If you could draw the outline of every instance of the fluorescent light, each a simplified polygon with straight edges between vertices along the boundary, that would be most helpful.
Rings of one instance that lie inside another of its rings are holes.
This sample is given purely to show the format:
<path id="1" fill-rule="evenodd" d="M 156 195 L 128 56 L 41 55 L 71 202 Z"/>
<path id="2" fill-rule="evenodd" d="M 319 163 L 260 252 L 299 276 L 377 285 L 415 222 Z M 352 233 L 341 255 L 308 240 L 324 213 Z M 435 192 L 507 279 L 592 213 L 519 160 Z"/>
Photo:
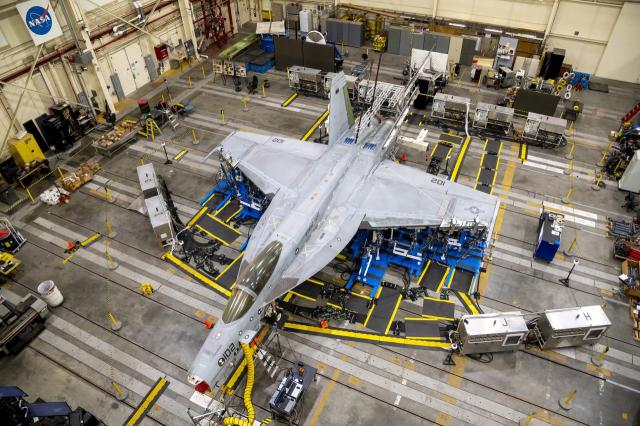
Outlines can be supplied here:
<path id="1" fill-rule="evenodd" d="M 492 32 L 499 33 L 501 34 L 503 31 L 498 29 L 488 28 L 483 29 L 488 32 Z"/>
<path id="2" fill-rule="evenodd" d="M 465 24 L 455 23 L 450 22 L 448 25 L 461 28 L 466 28 L 466 25 Z"/>

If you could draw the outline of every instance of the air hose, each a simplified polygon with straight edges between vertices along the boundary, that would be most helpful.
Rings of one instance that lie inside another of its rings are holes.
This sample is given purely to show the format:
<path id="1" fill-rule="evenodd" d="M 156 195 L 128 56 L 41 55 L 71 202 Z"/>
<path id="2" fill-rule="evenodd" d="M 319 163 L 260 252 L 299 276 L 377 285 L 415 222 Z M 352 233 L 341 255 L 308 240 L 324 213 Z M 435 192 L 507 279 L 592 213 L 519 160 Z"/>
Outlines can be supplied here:
<path id="1" fill-rule="evenodd" d="M 254 369 L 253 352 L 248 344 L 244 343 L 240 343 L 244 354 L 247 367 L 247 381 L 243 396 L 244 405 L 247 412 L 247 419 L 232 417 L 226 417 L 223 422 L 224 425 L 249 426 L 253 425 L 255 417 L 255 410 L 251 398 L 252 389 L 254 384 Z"/>

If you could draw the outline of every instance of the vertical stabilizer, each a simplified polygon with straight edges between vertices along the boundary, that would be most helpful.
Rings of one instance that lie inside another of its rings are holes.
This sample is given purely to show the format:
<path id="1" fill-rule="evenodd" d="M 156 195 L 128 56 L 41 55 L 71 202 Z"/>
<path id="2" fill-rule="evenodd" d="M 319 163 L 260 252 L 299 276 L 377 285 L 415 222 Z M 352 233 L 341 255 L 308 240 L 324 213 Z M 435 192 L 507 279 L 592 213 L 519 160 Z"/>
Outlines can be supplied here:
<path id="1" fill-rule="evenodd" d="M 331 89 L 329 111 L 329 145 L 335 144 L 344 133 L 354 125 L 354 117 L 348 93 L 346 89 L 346 79 L 344 73 L 342 71 L 332 80 Z"/>

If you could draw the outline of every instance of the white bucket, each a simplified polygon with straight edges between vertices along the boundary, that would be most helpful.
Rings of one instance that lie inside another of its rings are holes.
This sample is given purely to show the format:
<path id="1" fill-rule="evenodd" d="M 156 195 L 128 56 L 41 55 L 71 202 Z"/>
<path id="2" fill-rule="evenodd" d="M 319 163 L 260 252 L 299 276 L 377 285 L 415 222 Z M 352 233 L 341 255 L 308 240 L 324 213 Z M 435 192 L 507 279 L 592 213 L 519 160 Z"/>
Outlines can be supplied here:
<path id="1" fill-rule="evenodd" d="M 63 303 L 64 299 L 62 294 L 55 284 L 52 280 L 46 280 L 38 285 L 37 290 L 40 295 L 46 302 L 49 306 L 54 307 L 58 306 Z"/>

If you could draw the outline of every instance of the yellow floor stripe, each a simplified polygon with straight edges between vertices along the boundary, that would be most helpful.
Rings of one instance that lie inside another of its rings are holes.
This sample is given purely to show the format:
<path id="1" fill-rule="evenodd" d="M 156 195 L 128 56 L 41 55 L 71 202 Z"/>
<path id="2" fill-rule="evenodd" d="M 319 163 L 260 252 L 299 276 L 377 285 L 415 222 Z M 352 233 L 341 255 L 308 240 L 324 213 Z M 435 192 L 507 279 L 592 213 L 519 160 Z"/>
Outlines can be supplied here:
<path id="1" fill-rule="evenodd" d="M 231 295 L 231 291 L 221 286 L 195 269 L 189 265 L 183 262 L 171 253 L 167 251 L 162 257 L 163 260 L 167 260 L 183 269 L 187 273 L 195 277 L 202 282 L 210 286 L 219 292 L 229 297 Z"/>
<path id="2" fill-rule="evenodd" d="M 402 300 L 402 295 L 398 295 L 398 298 L 393 311 L 386 328 L 384 333 L 385 335 L 389 333 L 390 328 L 399 308 L 400 304 Z"/>
<path id="3" fill-rule="evenodd" d="M 193 226 L 194 222 L 195 224 L 199 218 L 206 212 L 208 208 L 206 207 L 202 207 L 200 211 L 187 223 L 187 227 L 189 227 Z"/>
<path id="4" fill-rule="evenodd" d="M 241 252 L 239 256 L 234 259 L 231 263 L 227 265 L 223 271 L 219 273 L 219 275 L 214 278 L 219 280 L 237 261 L 239 261 L 242 256 L 243 258 L 244 252 Z"/>
<path id="5" fill-rule="evenodd" d="M 290 105 L 298 96 L 298 94 L 297 92 L 293 92 L 289 98 L 288 98 L 283 102 L 281 104 L 282 107 L 286 107 Z"/>
<path id="6" fill-rule="evenodd" d="M 376 305 L 373 303 L 367 314 L 367 316 L 363 324 L 366 327 L 374 309 Z M 380 286 L 375 296 L 375 299 L 378 299 L 380 295 L 382 290 L 382 286 Z"/>
<path id="7" fill-rule="evenodd" d="M 527 146 L 526 144 L 522 144 L 520 150 L 520 155 L 519 157 L 521 161 L 525 161 L 527 157 Z"/>
<path id="8" fill-rule="evenodd" d="M 469 309 L 473 315 L 476 315 L 481 314 L 475 305 L 466 293 L 462 292 L 458 292 L 463 302 Z"/>
<path id="9" fill-rule="evenodd" d="M 307 141 L 309 138 L 322 123 L 328 116 L 330 111 L 326 110 L 323 113 L 316 121 L 311 127 L 304 135 L 301 139 L 303 141 Z"/>
<path id="10" fill-rule="evenodd" d="M 462 146 L 460 151 L 450 178 L 451 181 L 456 182 L 461 166 L 466 154 L 466 152 L 470 143 L 471 139 L 469 136 L 467 136 Z"/>
<path id="11" fill-rule="evenodd" d="M 446 350 L 450 349 L 451 344 L 443 342 L 431 342 L 377 334 L 370 334 L 347 330 L 324 328 L 303 324 L 286 322 L 283 328 L 294 331 L 305 331 L 311 333 L 328 335 L 345 338 L 350 338 L 383 344 L 387 343 L 391 343 L 431 348 L 438 348 Z"/>
<path id="12" fill-rule="evenodd" d="M 134 426 L 139 424 L 144 418 L 153 405 L 155 404 L 162 393 L 168 385 L 166 378 L 162 377 L 155 384 L 147 394 L 140 404 L 127 420 L 125 424 L 128 426 Z"/>

